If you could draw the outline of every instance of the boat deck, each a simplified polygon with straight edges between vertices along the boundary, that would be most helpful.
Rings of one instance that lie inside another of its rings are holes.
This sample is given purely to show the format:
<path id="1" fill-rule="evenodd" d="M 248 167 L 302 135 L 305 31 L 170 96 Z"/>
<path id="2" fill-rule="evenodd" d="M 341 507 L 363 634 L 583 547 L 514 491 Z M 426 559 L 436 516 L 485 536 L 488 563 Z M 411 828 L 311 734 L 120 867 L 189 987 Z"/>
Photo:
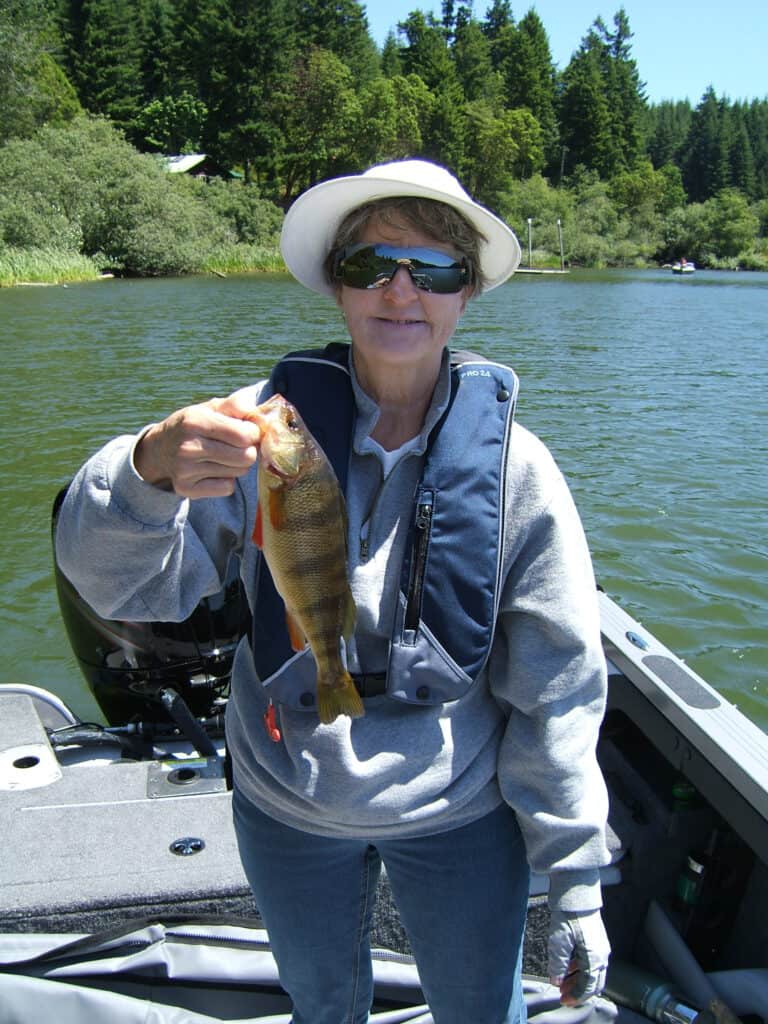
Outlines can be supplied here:
<path id="1" fill-rule="evenodd" d="M 0 932 L 93 932 L 125 921 L 193 914 L 251 917 L 257 914 L 238 856 L 223 761 L 217 758 L 168 759 L 138 762 L 105 758 L 77 764 L 59 763 L 30 696 L 0 693 L 0 830 L 13 840 L 5 843 L 0 878 Z M 759 962 L 768 946 L 768 877 L 768 738 L 605 595 L 601 595 L 604 643 L 610 666 L 609 704 L 598 751 L 611 796 L 611 827 L 616 863 L 605 872 L 605 920 L 617 955 L 629 956 L 642 929 L 649 902 L 673 894 L 680 867 L 693 844 L 724 822 L 739 836 L 742 876 L 733 919 L 728 926 L 729 955 L 741 962 Z M 524 969 L 530 973 L 545 973 L 546 879 L 535 878 L 532 889 Z M 406 952 L 407 944 L 384 879 L 375 916 L 374 942 Z M 684 777 L 707 799 L 684 807 L 673 797 L 674 783 Z M 196 852 L 174 853 L 185 846 Z"/>

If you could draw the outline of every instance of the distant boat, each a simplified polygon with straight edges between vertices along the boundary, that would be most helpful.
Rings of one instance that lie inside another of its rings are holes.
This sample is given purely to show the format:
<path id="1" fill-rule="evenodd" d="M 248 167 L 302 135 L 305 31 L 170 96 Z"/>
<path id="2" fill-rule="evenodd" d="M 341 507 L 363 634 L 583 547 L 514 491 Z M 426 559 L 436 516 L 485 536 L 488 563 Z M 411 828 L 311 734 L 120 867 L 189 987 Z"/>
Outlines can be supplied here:
<path id="1" fill-rule="evenodd" d="M 694 273 L 696 269 L 694 261 L 688 261 L 684 258 L 681 260 L 675 262 L 672 266 L 672 272 L 675 274 L 690 274 Z"/>

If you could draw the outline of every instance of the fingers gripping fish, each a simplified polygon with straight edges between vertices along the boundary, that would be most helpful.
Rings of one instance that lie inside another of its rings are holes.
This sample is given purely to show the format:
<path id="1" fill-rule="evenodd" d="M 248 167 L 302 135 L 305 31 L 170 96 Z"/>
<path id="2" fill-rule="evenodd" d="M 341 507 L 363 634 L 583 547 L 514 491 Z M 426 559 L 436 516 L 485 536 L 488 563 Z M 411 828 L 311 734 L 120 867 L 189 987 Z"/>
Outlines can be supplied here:
<path id="1" fill-rule="evenodd" d="M 277 394 L 247 415 L 261 430 L 258 470 L 258 509 L 253 538 L 267 561 L 276 588 L 285 603 L 287 625 L 292 648 L 300 652 L 309 643 L 317 666 L 317 706 L 321 723 L 331 723 L 341 714 L 358 717 L 364 714 L 363 703 L 341 658 L 340 637 L 351 638 L 357 613 L 347 577 L 347 525 L 344 499 L 330 462 L 303 422 L 294 406 Z"/>

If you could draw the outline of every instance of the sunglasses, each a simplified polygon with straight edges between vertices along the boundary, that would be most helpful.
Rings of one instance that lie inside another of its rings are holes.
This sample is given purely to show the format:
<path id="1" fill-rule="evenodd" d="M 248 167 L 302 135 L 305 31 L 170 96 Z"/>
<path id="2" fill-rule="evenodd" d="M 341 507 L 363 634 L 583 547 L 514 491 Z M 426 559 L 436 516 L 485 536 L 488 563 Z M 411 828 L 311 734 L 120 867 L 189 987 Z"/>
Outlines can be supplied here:
<path id="1" fill-rule="evenodd" d="M 360 243 L 344 247 L 335 253 L 333 264 L 333 278 L 352 288 L 361 289 L 381 288 L 388 284 L 401 266 L 407 269 L 416 288 L 428 292 L 439 294 L 456 294 L 470 283 L 470 269 L 465 257 L 458 259 L 448 254 L 427 248 L 404 248 L 378 243 Z"/>

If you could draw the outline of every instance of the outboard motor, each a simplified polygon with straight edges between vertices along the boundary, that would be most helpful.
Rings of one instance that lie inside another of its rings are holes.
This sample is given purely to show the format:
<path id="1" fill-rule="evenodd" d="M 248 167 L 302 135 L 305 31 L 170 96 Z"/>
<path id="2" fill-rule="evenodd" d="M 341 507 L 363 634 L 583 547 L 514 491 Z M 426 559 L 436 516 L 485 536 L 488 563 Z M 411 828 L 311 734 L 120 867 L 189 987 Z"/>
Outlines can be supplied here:
<path id="1" fill-rule="evenodd" d="M 201 601 L 189 618 L 181 622 L 116 621 L 102 618 L 87 604 L 58 567 L 54 555 L 54 571 L 60 609 L 72 649 L 89 687 L 109 724 L 120 725 L 136 720 L 150 721 L 167 720 L 169 716 L 162 692 L 170 689 L 180 695 L 194 716 L 207 717 L 221 710 L 222 699 L 227 694 L 235 649 L 240 639 L 250 629 L 250 613 L 238 572 L 237 559 L 231 560 L 224 586 L 220 592 Z M 55 498 L 51 527 L 55 531 L 58 513 L 66 492 L 66 487 Z"/>

